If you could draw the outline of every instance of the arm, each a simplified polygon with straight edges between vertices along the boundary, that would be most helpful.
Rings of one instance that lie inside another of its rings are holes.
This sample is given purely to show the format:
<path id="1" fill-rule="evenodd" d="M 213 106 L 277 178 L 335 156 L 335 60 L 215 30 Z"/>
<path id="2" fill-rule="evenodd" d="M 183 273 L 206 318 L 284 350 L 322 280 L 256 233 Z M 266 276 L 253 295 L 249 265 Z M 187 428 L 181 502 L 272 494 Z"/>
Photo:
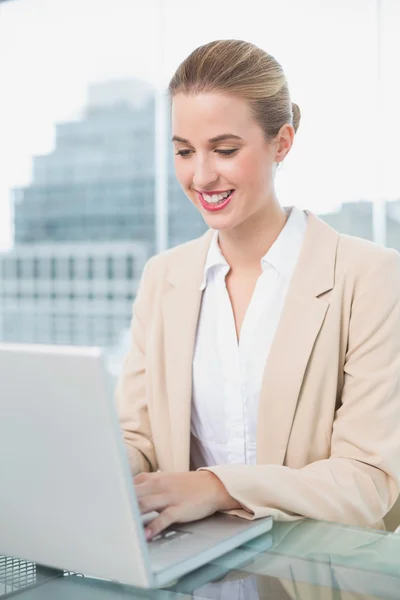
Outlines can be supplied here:
<path id="1" fill-rule="evenodd" d="M 116 401 L 122 432 L 132 471 L 134 475 L 144 471 L 155 471 L 158 467 L 151 432 L 151 427 L 148 413 L 146 387 L 146 336 L 144 320 L 149 301 L 148 275 L 152 262 L 151 258 L 144 270 L 137 295 L 133 307 L 133 313 L 131 325 L 131 343 L 129 351 L 125 359 L 122 371 L 117 384 L 116 393 Z"/>
<path id="2" fill-rule="evenodd" d="M 246 509 L 232 512 L 247 519 L 271 515 L 279 519 L 293 519 L 295 515 L 364 526 L 376 524 L 389 510 L 399 496 L 400 464 L 400 261 L 397 252 L 387 252 L 379 264 L 374 264 L 368 273 L 362 277 L 355 290 L 349 329 L 348 347 L 344 369 L 344 382 L 341 407 L 337 411 L 333 429 L 330 458 L 312 463 L 300 469 L 277 465 L 223 465 L 209 468 L 221 481 L 230 495 Z"/>

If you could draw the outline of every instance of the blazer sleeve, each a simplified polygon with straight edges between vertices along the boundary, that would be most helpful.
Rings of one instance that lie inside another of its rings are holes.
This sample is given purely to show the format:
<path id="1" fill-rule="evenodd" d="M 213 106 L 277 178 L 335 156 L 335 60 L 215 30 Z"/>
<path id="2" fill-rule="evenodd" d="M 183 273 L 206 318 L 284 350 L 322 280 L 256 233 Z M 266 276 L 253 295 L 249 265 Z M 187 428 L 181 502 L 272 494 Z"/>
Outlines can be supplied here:
<path id="1" fill-rule="evenodd" d="M 395 503 L 400 491 L 400 257 L 397 252 L 386 250 L 367 273 L 362 275 L 354 289 L 344 370 L 344 382 L 340 407 L 336 412 L 331 441 L 331 454 L 328 459 L 317 461 L 299 469 L 278 465 L 225 465 L 208 468 L 221 480 L 229 493 L 245 510 L 228 511 L 246 518 L 256 518 L 271 515 L 280 520 L 290 520 L 301 517 L 365 526 L 377 524 Z"/>
<path id="2" fill-rule="evenodd" d="M 148 412 L 146 382 L 146 331 L 145 322 L 149 307 L 151 292 L 151 274 L 154 257 L 147 262 L 144 269 L 136 298 L 134 302 L 131 325 L 131 339 L 129 351 L 124 361 L 123 367 L 116 387 L 115 398 L 120 424 L 129 461 L 133 475 L 146 471 L 154 471 L 158 469 L 154 445 L 152 439 L 151 426 Z"/>

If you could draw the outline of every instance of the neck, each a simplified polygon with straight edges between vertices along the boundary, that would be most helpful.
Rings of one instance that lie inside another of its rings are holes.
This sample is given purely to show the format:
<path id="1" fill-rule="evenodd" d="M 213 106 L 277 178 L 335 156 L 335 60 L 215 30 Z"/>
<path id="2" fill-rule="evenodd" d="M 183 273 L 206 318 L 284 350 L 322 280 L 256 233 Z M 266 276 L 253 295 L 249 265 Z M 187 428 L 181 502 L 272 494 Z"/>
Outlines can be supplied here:
<path id="1" fill-rule="evenodd" d="M 274 200 L 262 213 L 258 213 L 254 215 L 234 229 L 219 231 L 219 243 L 221 251 L 230 266 L 232 271 L 253 270 L 259 270 L 262 258 L 269 250 L 281 232 L 286 222 L 288 216 L 275 197 Z"/>

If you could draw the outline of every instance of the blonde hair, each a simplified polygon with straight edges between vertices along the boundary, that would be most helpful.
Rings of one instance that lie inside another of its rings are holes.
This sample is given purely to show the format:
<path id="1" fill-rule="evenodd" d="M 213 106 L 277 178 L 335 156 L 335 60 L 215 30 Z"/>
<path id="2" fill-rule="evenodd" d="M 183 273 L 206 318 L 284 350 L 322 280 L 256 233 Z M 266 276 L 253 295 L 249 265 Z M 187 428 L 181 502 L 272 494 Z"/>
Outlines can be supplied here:
<path id="1" fill-rule="evenodd" d="M 275 58 L 255 45 L 241 40 L 217 40 L 197 48 L 181 63 L 170 81 L 168 90 L 172 99 L 177 93 L 192 94 L 207 92 L 216 92 L 231 93 L 246 99 L 249 103 L 254 117 L 264 132 L 266 139 L 271 140 L 277 135 L 282 125 L 289 123 L 293 125 L 295 131 L 297 131 L 301 115 L 299 107 L 291 101 L 286 77 L 281 66 Z"/>

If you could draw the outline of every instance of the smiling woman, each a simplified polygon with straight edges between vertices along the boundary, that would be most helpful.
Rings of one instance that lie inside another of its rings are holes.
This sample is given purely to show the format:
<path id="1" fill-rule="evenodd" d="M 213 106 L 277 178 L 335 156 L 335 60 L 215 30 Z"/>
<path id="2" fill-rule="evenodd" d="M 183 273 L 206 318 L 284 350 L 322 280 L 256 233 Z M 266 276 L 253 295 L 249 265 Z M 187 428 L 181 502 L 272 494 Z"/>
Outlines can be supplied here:
<path id="1" fill-rule="evenodd" d="M 197 50 L 178 68 L 169 85 L 169 90 L 172 97 L 172 118 L 173 140 L 175 144 L 175 165 L 177 177 L 183 189 L 202 214 L 208 226 L 220 230 L 242 223 L 241 228 L 253 228 L 253 220 L 258 220 L 262 213 L 268 221 L 282 212 L 275 196 L 273 183 L 277 164 L 283 160 L 291 148 L 295 131 L 299 126 L 300 112 L 297 106 L 291 103 L 287 82 L 281 67 L 274 58 L 262 50 L 243 42 L 225 40 Z M 220 196 L 230 192 L 228 199 Z"/>
<path id="2" fill-rule="evenodd" d="M 176 176 L 187 196 L 200 213 L 210 229 L 204 236 L 150 259 L 144 273 L 133 311 L 131 347 L 116 391 L 120 419 L 142 512 L 158 511 L 159 515 L 146 527 L 149 538 L 172 523 L 198 519 L 218 511 L 231 511 L 239 517 L 252 519 L 269 515 L 284 521 L 304 517 L 382 528 L 383 520 L 400 493 L 400 261 L 399 254 L 359 239 L 340 235 L 308 211 L 280 204 L 275 189 L 275 171 L 291 150 L 300 117 L 299 108 L 291 102 L 287 80 L 277 60 L 259 48 L 240 40 L 221 40 L 197 48 L 180 65 L 170 83 Z"/>

